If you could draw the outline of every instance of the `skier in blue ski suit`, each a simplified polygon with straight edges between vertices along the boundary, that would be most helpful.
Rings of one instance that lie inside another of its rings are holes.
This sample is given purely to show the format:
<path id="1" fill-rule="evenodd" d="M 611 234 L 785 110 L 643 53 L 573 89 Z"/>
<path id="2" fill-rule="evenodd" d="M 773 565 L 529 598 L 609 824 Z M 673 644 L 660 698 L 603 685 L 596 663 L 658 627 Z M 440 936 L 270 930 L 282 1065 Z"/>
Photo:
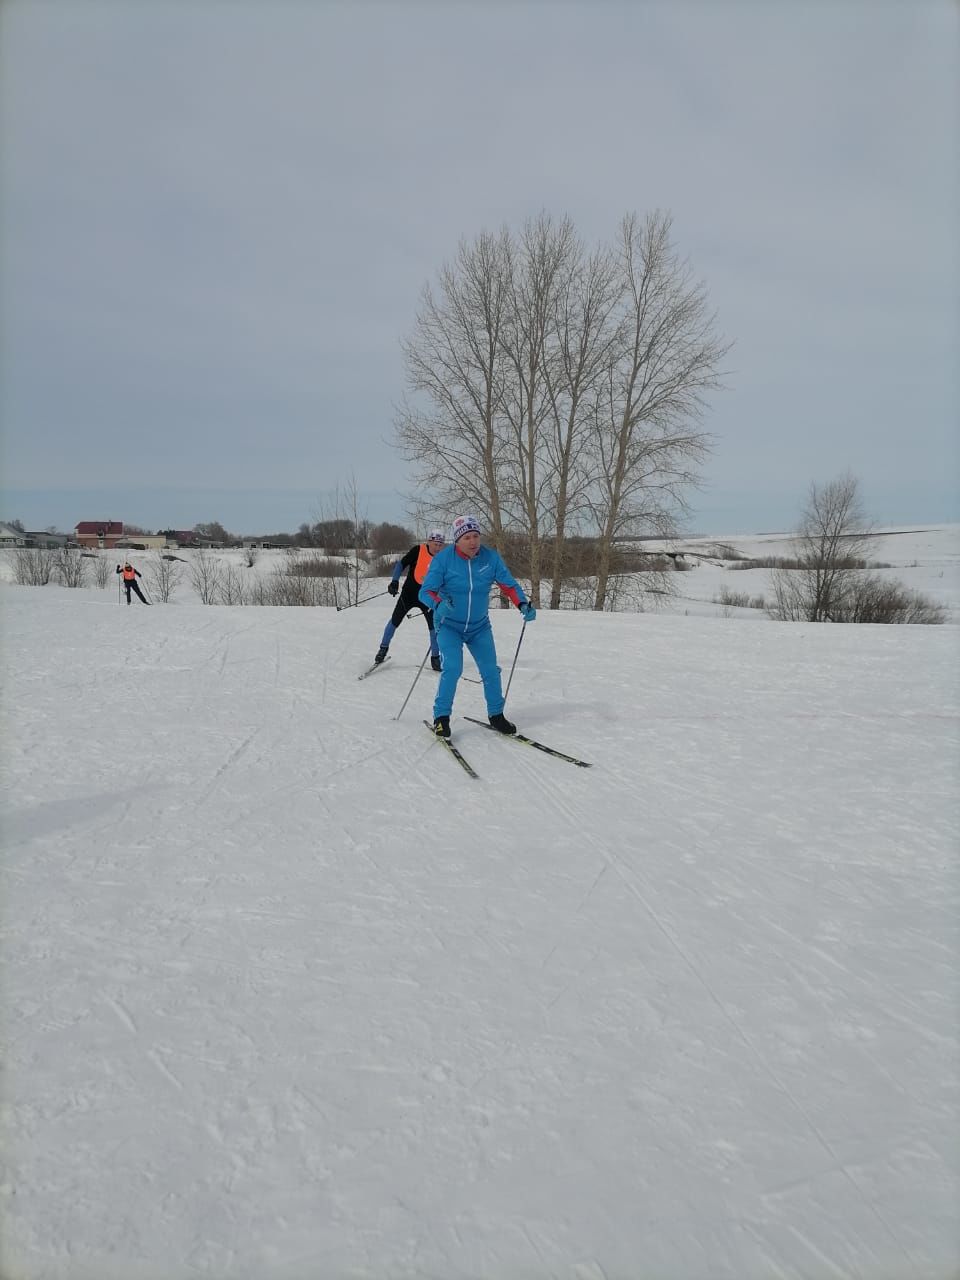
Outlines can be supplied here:
<path id="1" fill-rule="evenodd" d="M 490 725 L 502 733 L 516 733 L 516 727 L 503 716 L 504 698 L 489 613 L 489 596 L 494 583 L 519 608 L 528 623 L 535 619 L 536 611 L 525 597 L 520 586 L 497 552 L 480 544 L 480 525 L 474 516 L 459 516 L 452 525 L 451 544 L 434 555 L 420 589 L 420 601 L 432 611 L 442 662 L 441 675 L 434 704 L 434 731 L 447 739 L 451 736 L 449 721 L 457 685 L 463 669 L 463 647 L 465 643 L 476 663 L 482 680 Z"/>

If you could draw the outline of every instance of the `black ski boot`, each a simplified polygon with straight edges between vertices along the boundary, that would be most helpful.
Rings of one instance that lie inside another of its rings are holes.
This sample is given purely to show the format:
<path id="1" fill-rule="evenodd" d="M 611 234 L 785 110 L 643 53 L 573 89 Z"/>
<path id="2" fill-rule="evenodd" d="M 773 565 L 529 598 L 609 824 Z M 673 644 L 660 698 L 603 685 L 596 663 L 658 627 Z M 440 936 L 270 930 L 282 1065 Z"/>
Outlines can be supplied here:
<path id="1" fill-rule="evenodd" d="M 374 660 L 374 664 L 382 664 L 388 653 L 388 647 L 381 645 L 376 654 Z"/>
<path id="2" fill-rule="evenodd" d="M 431 664 L 432 670 L 437 672 L 441 671 L 441 659 L 439 655 L 431 655 Z"/>
<path id="3" fill-rule="evenodd" d="M 507 720 L 503 714 L 499 713 L 488 717 L 490 726 L 497 731 L 507 735 L 511 735 L 517 732 L 516 725 Z"/>
<path id="4" fill-rule="evenodd" d="M 447 739 L 451 739 L 450 716 L 437 716 L 434 720 L 433 728 L 436 735 Z"/>

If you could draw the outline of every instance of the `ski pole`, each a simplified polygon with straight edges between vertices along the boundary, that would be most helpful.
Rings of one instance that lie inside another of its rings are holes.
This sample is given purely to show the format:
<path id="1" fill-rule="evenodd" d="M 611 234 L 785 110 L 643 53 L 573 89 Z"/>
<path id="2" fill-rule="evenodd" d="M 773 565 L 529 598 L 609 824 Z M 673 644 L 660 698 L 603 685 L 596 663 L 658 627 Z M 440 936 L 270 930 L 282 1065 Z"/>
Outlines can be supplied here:
<path id="1" fill-rule="evenodd" d="M 527 624 L 525 617 L 511 667 L 506 689 L 504 696 L 504 706 L 508 696 L 517 660 Z"/>
<path id="2" fill-rule="evenodd" d="M 399 720 L 410 698 L 423 670 L 431 652 L 429 647 L 419 667 L 409 691 L 399 711 L 393 719 Z"/>
<path id="3" fill-rule="evenodd" d="M 388 594 L 387 590 L 383 591 L 354 602 L 342 606 L 338 605 L 336 610 L 339 612 L 366 603 L 367 601 L 379 598 L 383 595 Z"/>

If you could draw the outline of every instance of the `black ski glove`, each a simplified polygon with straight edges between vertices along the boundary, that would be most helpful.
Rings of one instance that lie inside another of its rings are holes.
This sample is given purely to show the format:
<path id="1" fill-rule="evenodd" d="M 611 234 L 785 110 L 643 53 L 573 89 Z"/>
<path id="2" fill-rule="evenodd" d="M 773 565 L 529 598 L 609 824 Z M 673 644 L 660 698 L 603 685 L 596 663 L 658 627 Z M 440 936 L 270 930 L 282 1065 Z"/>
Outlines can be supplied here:
<path id="1" fill-rule="evenodd" d="M 399 584 L 397 580 L 391 580 L 388 585 L 387 592 L 394 597 L 398 594 L 399 588 Z"/>

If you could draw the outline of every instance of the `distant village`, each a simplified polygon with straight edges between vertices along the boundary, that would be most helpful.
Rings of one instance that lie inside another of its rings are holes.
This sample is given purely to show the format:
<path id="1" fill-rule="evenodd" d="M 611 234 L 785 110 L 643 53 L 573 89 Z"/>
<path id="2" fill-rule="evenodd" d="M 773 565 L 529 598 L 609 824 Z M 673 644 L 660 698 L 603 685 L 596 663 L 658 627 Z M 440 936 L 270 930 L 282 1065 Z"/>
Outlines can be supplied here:
<path id="1" fill-rule="evenodd" d="M 73 547 L 89 550 L 157 550 L 185 548 L 217 548 L 230 546 L 266 548 L 293 544 L 296 540 L 292 535 L 284 534 L 273 535 L 269 540 L 259 537 L 234 538 L 222 529 L 219 536 L 210 536 L 198 529 L 184 530 L 167 529 L 152 533 L 145 533 L 136 526 L 127 526 L 121 521 L 80 521 L 71 534 L 52 531 L 30 531 L 20 528 L 18 523 L 0 523 L 0 548 L 15 548 L 56 549 Z"/>
<path id="2" fill-rule="evenodd" d="M 174 551 L 178 549 L 218 549 L 324 548 L 335 551 L 351 548 L 369 548 L 383 552 L 407 547 L 415 540 L 413 532 L 401 525 L 385 522 L 375 525 L 366 520 L 354 521 L 341 517 L 300 525 L 295 534 L 284 532 L 243 536 L 230 533 L 218 522 L 200 523 L 191 529 L 161 529 L 151 533 L 134 524 L 111 520 L 80 521 L 69 534 L 49 529 L 42 531 L 27 531 L 20 520 L 0 522 L 0 548 L 57 550 L 67 548 L 89 553 L 99 551 Z"/>

